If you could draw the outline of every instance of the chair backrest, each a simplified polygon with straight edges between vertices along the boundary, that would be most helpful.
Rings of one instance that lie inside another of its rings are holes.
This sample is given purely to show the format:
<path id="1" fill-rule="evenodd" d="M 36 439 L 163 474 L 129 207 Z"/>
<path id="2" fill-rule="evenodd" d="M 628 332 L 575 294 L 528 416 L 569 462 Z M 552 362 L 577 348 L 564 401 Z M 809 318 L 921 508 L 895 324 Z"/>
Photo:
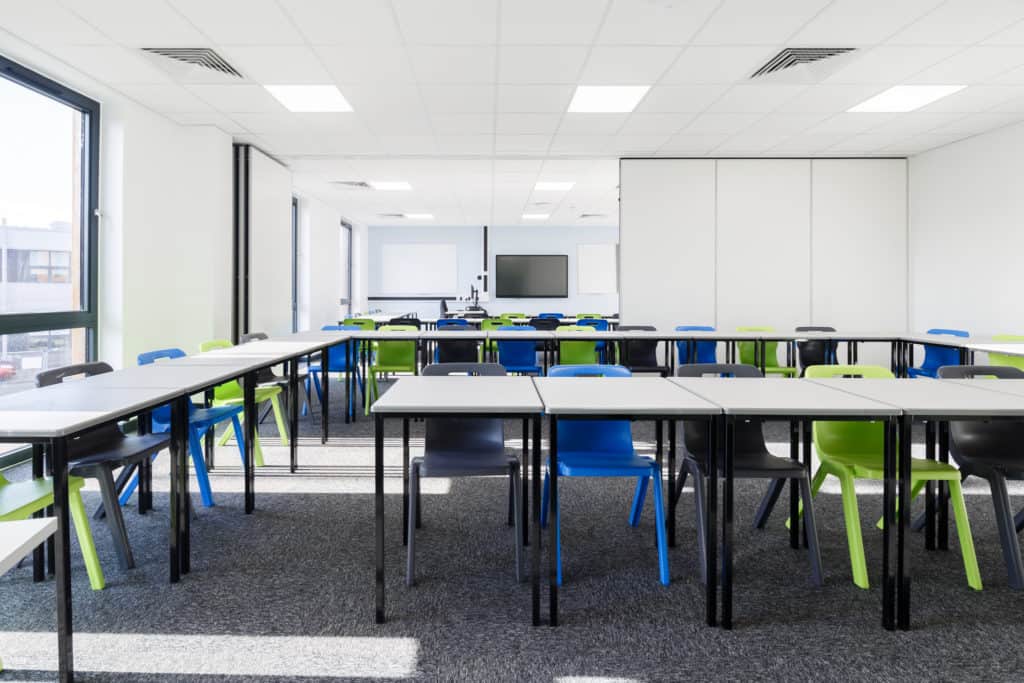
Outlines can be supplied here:
<path id="1" fill-rule="evenodd" d="M 530 319 L 529 326 L 533 327 L 535 330 L 546 331 L 553 331 L 558 328 L 561 324 L 558 318 L 551 318 L 535 317 Z"/>
<path id="2" fill-rule="evenodd" d="M 187 355 L 181 348 L 169 348 L 156 350 L 140 353 L 137 357 L 137 365 L 143 365 L 150 364 L 160 360 L 182 358 Z"/>
<path id="3" fill-rule="evenodd" d="M 422 376 L 442 376 L 459 375 L 482 376 L 504 376 L 508 373 L 502 365 L 497 363 L 461 362 L 453 363 L 434 363 L 423 368 Z"/>
<path id="4" fill-rule="evenodd" d="M 413 326 L 416 330 L 421 329 L 422 325 L 420 319 L 413 317 L 396 317 L 389 321 L 386 326 Z M 384 325 L 380 328 L 383 329 Z"/>
<path id="5" fill-rule="evenodd" d="M 559 363 L 565 365 L 587 365 L 597 363 L 597 342 L 592 340 L 572 341 L 565 341 L 559 340 L 558 355 Z M 567 336 L 578 333 L 597 331 L 593 328 L 588 326 L 572 325 L 560 325 L 555 330 L 556 334 Z"/>
<path id="6" fill-rule="evenodd" d="M 513 312 L 498 313 L 498 317 L 506 320 L 516 318 L 520 319 L 529 317 L 525 313 Z"/>
<path id="7" fill-rule="evenodd" d="M 920 368 L 927 370 L 934 371 L 943 366 L 959 364 L 960 354 L 959 349 L 950 347 L 930 345 L 925 344 L 925 357 Z M 959 338 L 969 338 L 969 333 L 963 330 L 944 328 L 931 328 L 925 332 L 930 335 L 938 335 L 951 336 Z"/>
<path id="8" fill-rule="evenodd" d="M 363 330 L 373 331 L 376 327 L 375 323 L 372 319 L 366 318 L 345 318 L 343 322 L 344 325 L 350 325 L 355 326 Z"/>
<path id="9" fill-rule="evenodd" d="M 497 318 L 486 318 L 480 321 L 480 330 L 495 330 L 507 324 L 506 320 L 499 317 Z"/>
<path id="10" fill-rule="evenodd" d="M 348 370 L 348 352 L 347 350 L 348 342 L 329 347 L 328 352 L 328 372 L 342 372 Z M 361 331 L 363 328 L 357 325 L 344 324 L 342 325 L 323 325 L 320 331 Z M 353 364 L 358 364 L 358 357 L 359 341 L 354 342 Z"/>
<path id="11" fill-rule="evenodd" d="M 799 365 L 803 368 L 814 365 L 833 364 L 837 362 L 837 345 L 836 341 L 820 340 L 807 340 L 797 342 Z M 830 326 L 797 326 L 794 331 L 801 332 L 836 332 L 835 328 Z"/>
<path id="12" fill-rule="evenodd" d="M 632 455 L 634 451 L 630 422 L 626 420 L 561 420 L 558 426 L 558 449 L 563 452 L 588 452 Z M 557 365 L 549 368 L 549 377 L 577 377 L 581 382 L 593 377 L 604 377 L 627 378 L 633 374 L 626 368 L 621 366 L 593 364 L 589 365 Z"/>
<path id="13" fill-rule="evenodd" d="M 376 340 L 376 363 L 383 366 L 402 367 L 413 367 L 416 363 L 416 355 L 417 343 L 412 340 Z M 413 332 L 418 331 L 418 327 L 411 325 L 387 324 L 377 329 L 382 332 L 395 331 Z"/>
<path id="14" fill-rule="evenodd" d="M 883 453 L 882 440 L 884 433 L 884 423 L 863 421 L 815 421 L 812 427 L 813 441 L 821 453 L 831 454 L 854 453 L 852 454 Z M 806 368 L 805 377 L 813 378 L 857 377 L 879 379 L 894 378 L 893 373 L 886 367 L 870 365 L 818 365 Z"/>
<path id="15" fill-rule="evenodd" d="M 591 327 L 598 331 L 609 331 L 609 321 L 599 317 L 592 317 L 590 318 L 578 318 L 575 324 L 578 326 Z"/>
<path id="16" fill-rule="evenodd" d="M 996 353 L 989 352 L 988 357 L 989 365 L 998 365 L 1024 369 L 1024 356 Z M 997 334 L 992 337 L 993 341 L 1000 342 L 1024 342 L 1024 335 L 1006 334 Z"/>
<path id="17" fill-rule="evenodd" d="M 445 319 L 439 319 L 435 322 L 438 330 L 449 327 L 455 327 L 466 328 L 469 324 L 467 320 L 460 318 L 449 318 Z"/>
<path id="18" fill-rule="evenodd" d="M 938 368 L 937 374 L 940 379 L 967 379 L 984 378 L 1007 379 L 1024 379 L 1024 370 L 1019 368 L 996 365 L 955 365 Z"/>
<path id="19" fill-rule="evenodd" d="M 514 341 L 498 340 L 497 345 L 499 362 L 509 368 L 537 368 L 536 346 L 535 341 Z M 524 332 L 537 331 L 533 326 L 526 325 L 522 326 L 510 325 L 504 325 L 497 328 L 498 331 Z"/>
<path id="20" fill-rule="evenodd" d="M 208 340 L 200 343 L 199 348 L 200 352 L 208 352 L 208 351 L 232 347 L 233 345 L 231 341 L 226 339 L 216 339 L 214 340 Z"/>
<path id="21" fill-rule="evenodd" d="M 752 365 L 740 364 L 697 363 L 681 366 L 676 369 L 676 376 L 693 378 L 700 377 L 753 378 L 763 378 L 761 371 Z M 767 450 L 764 439 L 761 420 L 746 420 L 735 424 L 736 451 L 740 453 L 755 453 Z M 706 422 L 689 420 L 683 422 L 683 442 L 688 452 L 696 456 L 706 457 L 708 449 Z"/>
<path id="22" fill-rule="evenodd" d="M 442 340 L 436 340 L 437 356 L 437 363 L 447 364 L 454 363 L 474 363 L 479 361 L 478 341 L 473 339 L 454 339 L 450 341 Z M 468 327 L 464 325 L 452 325 L 450 326 L 438 327 L 438 332 L 459 332 L 464 330 Z"/>
<path id="23" fill-rule="evenodd" d="M 753 342 L 739 342 L 737 346 L 739 350 L 740 362 L 744 364 L 755 364 L 755 346 Z M 778 342 L 765 342 L 764 347 L 765 354 L 764 367 L 778 367 L 777 350 Z M 769 326 L 740 326 L 735 329 L 739 332 L 775 332 L 774 328 Z"/>
<path id="24" fill-rule="evenodd" d="M 564 313 L 556 312 L 543 312 L 539 313 L 537 317 L 542 318 L 550 318 L 559 319 L 565 317 Z"/>
<path id="25" fill-rule="evenodd" d="M 695 342 L 695 363 L 715 363 L 717 358 L 717 343 L 714 341 L 699 341 Z M 690 363 L 691 354 L 694 350 L 691 347 L 691 342 L 685 341 L 676 342 L 678 361 L 681 364 Z M 675 327 L 675 331 L 715 331 L 716 327 L 703 325 L 680 325 Z"/>
<path id="26" fill-rule="evenodd" d="M 657 356 L 658 340 L 624 340 L 622 344 L 622 357 L 621 362 L 632 369 L 651 368 L 659 367 Z M 656 327 L 652 325 L 619 325 L 618 331 L 657 331 Z"/>
<path id="27" fill-rule="evenodd" d="M 603 315 L 596 313 L 577 313 L 576 315 L 577 323 L 581 320 L 588 319 L 603 319 L 604 317 Z"/>
<path id="28" fill-rule="evenodd" d="M 429 418 L 425 420 L 425 444 L 427 452 L 436 451 L 466 453 L 468 463 L 472 463 L 472 455 L 486 449 L 504 449 L 504 420 L 500 418 L 446 418 Z M 425 366 L 421 372 L 425 376 L 467 375 L 474 376 L 506 376 L 505 368 L 496 363 L 436 363 Z"/>
<path id="29" fill-rule="evenodd" d="M 104 362 L 90 362 L 64 366 L 43 371 L 37 373 L 35 380 L 37 387 L 44 387 L 62 383 L 65 378 L 81 375 L 87 377 L 112 371 L 112 367 L 108 364 Z"/>
<path id="30" fill-rule="evenodd" d="M 1007 463 L 1014 462 L 1016 470 L 1024 464 L 1019 455 L 1021 443 L 1024 443 L 1024 422 L 1013 420 L 995 420 L 991 421 L 950 421 L 951 452 L 956 460 L 961 461 L 965 457 L 984 457 L 996 453 L 1008 456 Z M 938 368 L 937 374 L 940 379 L 959 379 L 992 378 L 996 380 L 1017 380 L 1024 379 L 1024 369 L 999 365 L 978 366 L 974 365 L 955 365 Z"/>
<path id="31" fill-rule="evenodd" d="M 237 380 L 230 380 L 214 388 L 214 399 L 220 401 L 238 399 L 243 397 L 243 390 L 240 384 Z M 217 339 L 200 342 L 199 349 L 202 353 L 218 349 L 229 348 L 234 345 L 227 339 Z"/>
<path id="32" fill-rule="evenodd" d="M 270 338 L 266 333 L 262 332 L 254 332 L 252 333 L 247 333 L 240 336 L 239 344 L 244 344 L 252 341 L 261 340 L 266 340 Z"/>

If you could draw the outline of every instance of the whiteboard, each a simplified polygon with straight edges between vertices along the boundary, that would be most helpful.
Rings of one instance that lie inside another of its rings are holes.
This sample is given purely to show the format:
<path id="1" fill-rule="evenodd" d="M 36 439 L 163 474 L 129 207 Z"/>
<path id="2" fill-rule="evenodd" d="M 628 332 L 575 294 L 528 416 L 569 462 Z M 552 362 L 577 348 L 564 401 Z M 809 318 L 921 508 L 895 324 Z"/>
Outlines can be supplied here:
<path id="1" fill-rule="evenodd" d="M 381 253 L 381 296 L 436 296 L 455 297 L 458 286 L 458 273 L 457 246 L 453 244 L 422 244 L 397 243 L 383 245 Z"/>
<path id="2" fill-rule="evenodd" d="M 577 294 L 614 294 L 618 292 L 617 281 L 617 245 L 613 243 L 601 244 L 578 244 L 577 249 Z"/>

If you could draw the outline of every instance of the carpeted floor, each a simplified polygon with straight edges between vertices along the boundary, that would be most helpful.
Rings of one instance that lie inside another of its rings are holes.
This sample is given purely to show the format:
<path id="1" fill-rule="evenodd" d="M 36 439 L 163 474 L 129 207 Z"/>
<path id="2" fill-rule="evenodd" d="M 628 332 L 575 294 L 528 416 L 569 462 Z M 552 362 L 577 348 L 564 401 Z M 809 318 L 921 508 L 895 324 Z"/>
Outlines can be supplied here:
<path id="1" fill-rule="evenodd" d="M 685 492 L 678 512 L 678 547 L 671 551 L 672 586 L 659 585 L 651 507 L 637 530 L 626 525 L 633 484 L 614 480 L 562 480 L 564 574 L 560 628 L 529 626 L 530 585 L 514 583 L 511 531 L 505 524 L 506 484 L 503 480 L 429 480 L 424 489 L 424 528 L 418 533 L 419 585 L 406 589 L 400 519 L 400 453 L 397 422 L 389 429 L 387 499 L 388 624 L 373 624 L 372 430 L 367 419 L 349 427 L 336 420 L 328 447 L 320 446 L 318 417 L 303 419 L 299 474 L 287 472 L 287 450 L 276 444 L 271 419 L 263 428 L 268 466 L 257 474 L 257 513 L 243 515 L 239 461 L 232 443 L 219 451 L 213 478 L 217 507 L 199 508 L 193 526 L 193 572 L 173 587 L 167 580 L 166 455 L 157 460 L 155 511 L 142 517 L 126 508 L 126 519 L 138 566 L 127 573 L 118 569 L 105 525 L 93 523 L 108 586 L 103 592 L 90 591 L 76 542 L 73 557 L 75 656 L 80 681 L 299 681 L 376 679 L 594 681 L 625 680 L 1020 680 L 1024 669 L 1024 595 L 1008 589 L 986 485 L 971 481 L 965 491 L 986 590 L 968 589 L 954 535 L 950 552 L 925 552 L 921 536 L 914 536 L 909 555 L 914 578 L 913 631 L 889 634 L 880 628 L 880 533 L 872 527 L 880 507 L 880 487 L 864 483 L 860 500 L 869 564 L 876 587 L 864 592 L 851 583 L 838 488 L 828 484 L 817 504 L 827 586 L 811 588 L 806 552 L 790 550 L 781 513 L 764 532 L 749 527 L 764 484 L 742 483 L 737 490 L 735 631 L 725 632 L 704 626 L 692 493 Z M 0 653 L 6 669 L 0 680 L 53 680 L 56 668 L 53 583 L 32 584 L 29 562 L 0 579 Z M 653 429 L 637 425 L 633 431 L 641 450 L 652 450 Z M 770 428 L 768 438 L 784 452 L 785 428 Z M 520 428 L 509 424 L 509 448 L 518 449 Z M 97 492 L 85 492 L 88 508 L 98 503 Z"/>

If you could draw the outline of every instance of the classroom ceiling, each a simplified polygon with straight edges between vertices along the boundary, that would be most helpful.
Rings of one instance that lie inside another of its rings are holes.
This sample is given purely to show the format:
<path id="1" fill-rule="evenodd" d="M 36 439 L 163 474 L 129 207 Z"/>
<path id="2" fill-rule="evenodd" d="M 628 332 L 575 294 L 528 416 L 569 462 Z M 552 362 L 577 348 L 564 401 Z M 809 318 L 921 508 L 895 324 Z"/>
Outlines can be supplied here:
<path id="1" fill-rule="evenodd" d="M 1024 119 L 1024 0 L 397 0 L 0 0 L 0 27 L 169 118 L 185 125 L 214 125 L 277 156 L 295 168 L 300 185 L 345 208 L 354 219 L 377 224 L 380 213 L 430 212 L 438 223 L 519 223 L 522 213 L 549 213 L 532 203 L 550 201 L 551 221 L 569 221 L 583 213 L 615 213 L 615 159 L 621 156 L 841 156 L 913 154 Z M 916 111 L 902 114 L 854 114 L 846 110 L 892 85 L 957 84 L 968 88 Z M 261 86 L 271 84 L 336 84 L 355 110 L 349 113 L 299 114 L 289 112 Z M 576 85 L 651 85 L 636 110 L 628 114 L 566 113 Z M 143 53 L 140 47 L 210 47 L 241 72 L 243 78 L 178 73 Z M 857 50 L 826 63 L 824 71 L 791 72 L 780 78 L 751 79 L 750 75 L 784 47 L 853 47 Z M 343 190 L 328 181 L 403 180 L 413 185 L 413 192 Z M 537 179 L 575 180 L 575 188 L 555 198 L 534 196 Z"/>

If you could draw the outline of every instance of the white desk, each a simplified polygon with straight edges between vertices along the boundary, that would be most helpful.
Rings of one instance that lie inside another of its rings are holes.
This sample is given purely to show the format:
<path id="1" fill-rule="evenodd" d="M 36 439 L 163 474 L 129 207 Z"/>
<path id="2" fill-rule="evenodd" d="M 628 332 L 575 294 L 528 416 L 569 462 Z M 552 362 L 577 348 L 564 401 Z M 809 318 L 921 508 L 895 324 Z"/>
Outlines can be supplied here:
<path id="1" fill-rule="evenodd" d="M 527 377 L 407 376 L 398 379 L 390 389 L 373 404 L 372 409 L 375 420 L 375 616 L 377 624 L 385 622 L 384 495 L 384 434 L 385 418 L 401 418 L 403 425 L 403 530 L 408 516 L 409 419 L 419 417 L 497 417 L 523 420 L 525 438 L 527 422 L 532 421 L 533 500 L 534 540 L 532 554 L 532 592 L 534 625 L 539 624 L 540 594 L 539 574 L 540 568 L 540 416 L 544 407 L 531 379 Z M 528 445 L 524 442 L 523 469 L 523 517 L 527 515 L 529 460 L 526 456 Z"/>
<path id="2" fill-rule="evenodd" d="M 56 533 L 58 525 L 57 519 L 50 517 L 42 518 L 0 522 L 0 574 L 5 573 L 11 569 L 34 548 L 38 546 L 50 536 Z"/>
<path id="3" fill-rule="evenodd" d="M 964 346 L 969 350 L 975 352 L 994 353 L 1015 356 L 1024 356 L 1024 342 L 1000 342 L 998 343 L 969 343 Z"/>

